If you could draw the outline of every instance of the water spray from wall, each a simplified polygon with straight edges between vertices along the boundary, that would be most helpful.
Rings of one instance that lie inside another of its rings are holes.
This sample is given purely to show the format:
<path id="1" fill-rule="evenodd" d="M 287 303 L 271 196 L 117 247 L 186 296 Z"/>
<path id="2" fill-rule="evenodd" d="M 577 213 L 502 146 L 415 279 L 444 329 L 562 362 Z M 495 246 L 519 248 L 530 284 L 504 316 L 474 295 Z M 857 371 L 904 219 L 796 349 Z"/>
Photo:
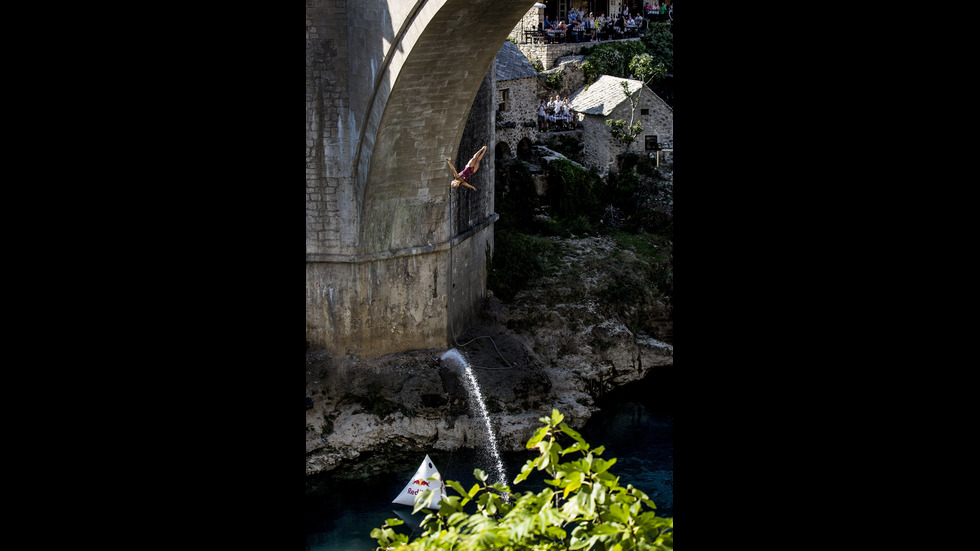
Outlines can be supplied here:
<path id="1" fill-rule="evenodd" d="M 461 367 L 464 375 L 463 380 L 471 399 L 473 409 L 482 417 L 485 426 L 487 438 L 487 448 L 493 463 L 493 472 L 488 472 L 490 484 L 497 482 L 510 486 L 499 452 L 496 439 L 490 421 L 479 385 L 473 370 L 466 359 L 460 352 L 454 348 L 449 350 L 440 357 L 440 361 L 450 359 Z"/>

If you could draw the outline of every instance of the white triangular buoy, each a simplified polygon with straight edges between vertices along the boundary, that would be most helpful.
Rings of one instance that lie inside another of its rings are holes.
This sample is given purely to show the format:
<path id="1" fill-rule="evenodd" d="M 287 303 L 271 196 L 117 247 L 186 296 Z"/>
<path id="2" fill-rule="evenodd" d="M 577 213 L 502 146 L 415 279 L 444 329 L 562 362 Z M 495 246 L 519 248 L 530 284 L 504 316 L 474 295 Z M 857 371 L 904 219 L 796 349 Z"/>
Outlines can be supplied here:
<path id="1" fill-rule="evenodd" d="M 424 490 L 431 490 L 438 495 L 433 497 L 432 508 L 437 508 L 437 504 L 445 495 L 444 489 L 440 473 L 427 454 L 423 461 L 409 483 L 393 501 L 392 503 L 411 506 L 414 506 L 416 497 Z"/>

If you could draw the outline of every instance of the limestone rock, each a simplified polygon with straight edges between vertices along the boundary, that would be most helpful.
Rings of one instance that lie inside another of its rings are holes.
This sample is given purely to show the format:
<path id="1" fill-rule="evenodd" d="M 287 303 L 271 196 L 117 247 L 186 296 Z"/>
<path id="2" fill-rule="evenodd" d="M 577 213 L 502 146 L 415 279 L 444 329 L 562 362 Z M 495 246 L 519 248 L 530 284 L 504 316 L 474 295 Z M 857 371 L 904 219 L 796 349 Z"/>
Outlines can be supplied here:
<path id="1" fill-rule="evenodd" d="M 574 279 L 560 274 L 537 282 L 506 305 L 488 293 L 482 318 L 456 339 L 456 349 L 465 357 L 478 381 L 500 450 L 519 451 L 540 425 L 539 418 L 558 408 L 572 427 L 580 427 L 596 412 L 595 400 L 612 389 L 644 378 L 652 369 L 673 364 L 673 346 L 647 334 L 635 334 L 620 317 L 608 311 L 597 297 L 597 290 L 606 284 L 602 263 L 593 260 L 609 255 L 614 248 L 608 236 L 567 240 L 566 269 L 578 269 Z M 353 466 L 364 476 L 385 470 L 384 460 L 394 451 L 450 450 L 486 446 L 485 426 L 463 384 L 462 366 L 438 359 L 446 350 L 426 350 L 361 363 L 351 358 L 334 358 L 322 350 L 307 353 L 307 391 L 315 403 L 307 412 L 307 474 L 332 471 L 343 465 Z M 648 315 L 661 316 L 669 327 L 666 311 Z"/>

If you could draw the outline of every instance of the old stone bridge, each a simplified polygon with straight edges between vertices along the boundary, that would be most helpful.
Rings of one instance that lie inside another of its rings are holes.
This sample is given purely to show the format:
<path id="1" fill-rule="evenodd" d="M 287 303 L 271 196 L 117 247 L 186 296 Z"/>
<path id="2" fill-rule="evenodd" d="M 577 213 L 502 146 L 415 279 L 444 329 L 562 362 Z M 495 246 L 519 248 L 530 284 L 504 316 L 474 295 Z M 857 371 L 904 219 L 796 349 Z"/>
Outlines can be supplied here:
<path id="1" fill-rule="evenodd" d="M 307 0 L 307 140 L 306 291 L 307 347 L 328 349 L 338 356 L 368 359 L 406 350 L 447 348 L 471 321 L 486 293 L 486 258 L 493 245 L 494 204 L 493 199 L 495 82 L 489 69 L 500 46 L 534 1 L 520 0 Z M 451 173 L 444 159 L 451 158 L 458 171 L 483 144 L 490 148 L 471 182 L 479 191 L 450 187 Z"/>

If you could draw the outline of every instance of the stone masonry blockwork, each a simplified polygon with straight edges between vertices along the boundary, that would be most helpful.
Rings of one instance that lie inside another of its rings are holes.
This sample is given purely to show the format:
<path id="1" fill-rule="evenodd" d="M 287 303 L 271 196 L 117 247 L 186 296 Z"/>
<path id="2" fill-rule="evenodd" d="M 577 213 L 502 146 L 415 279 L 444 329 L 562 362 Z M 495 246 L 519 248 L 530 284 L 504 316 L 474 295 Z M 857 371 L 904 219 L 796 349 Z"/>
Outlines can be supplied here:
<path id="1" fill-rule="evenodd" d="M 493 219 L 493 129 L 494 83 L 483 86 L 498 48 L 529 7 L 523 0 L 434 0 L 430 1 L 366 0 L 355 4 L 345 0 L 307 0 L 307 346 L 328 349 L 340 356 L 374 357 L 399 351 L 444 347 L 449 341 L 451 325 L 465 325 L 485 292 L 486 247 L 492 247 Z M 449 188 L 448 156 L 461 168 L 473 153 L 475 144 L 491 145 L 475 180 L 480 191 L 467 196 Z M 446 29 L 466 26 L 467 33 L 446 33 Z"/>

